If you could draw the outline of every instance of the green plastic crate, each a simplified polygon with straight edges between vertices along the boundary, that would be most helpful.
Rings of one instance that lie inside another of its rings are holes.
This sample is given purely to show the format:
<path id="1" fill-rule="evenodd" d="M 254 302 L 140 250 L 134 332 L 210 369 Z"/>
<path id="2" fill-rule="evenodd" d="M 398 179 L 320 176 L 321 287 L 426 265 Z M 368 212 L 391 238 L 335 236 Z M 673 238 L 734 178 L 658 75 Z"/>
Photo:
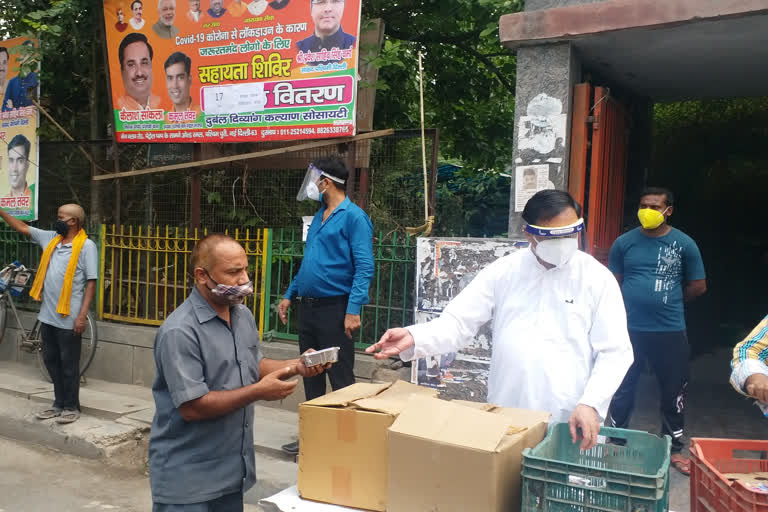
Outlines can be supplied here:
<path id="1" fill-rule="evenodd" d="M 669 436 L 662 438 L 643 432 L 602 427 L 599 435 L 609 438 L 626 440 L 626 445 L 600 444 L 588 451 L 580 452 L 579 445 L 572 442 L 568 424 L 561 423 L 553 426 L 543 441 L 536 448 L 524 450 L 522 512 L 664 512 L 668 511 L 669 489 L 669 473 L 671 440 Z"/>

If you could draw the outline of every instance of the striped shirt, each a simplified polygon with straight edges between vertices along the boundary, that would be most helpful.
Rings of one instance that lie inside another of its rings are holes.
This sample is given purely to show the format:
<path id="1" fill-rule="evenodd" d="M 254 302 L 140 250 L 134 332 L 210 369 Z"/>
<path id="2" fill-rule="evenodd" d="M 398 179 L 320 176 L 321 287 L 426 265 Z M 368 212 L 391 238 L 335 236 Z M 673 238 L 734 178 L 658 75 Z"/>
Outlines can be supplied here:
<path id="1" fill-rule="evenodd" d="M 734 348 L 732 365 L 731 383 L 736 390 L 741 393 L 746 395 L 745 390 L 745 385 L 746 381 L 751 375 L 760 374 L 768 376 L 768 365 L 765 363 L 768 358 L 768 315 L 749 333 L 747 337 Z"/>

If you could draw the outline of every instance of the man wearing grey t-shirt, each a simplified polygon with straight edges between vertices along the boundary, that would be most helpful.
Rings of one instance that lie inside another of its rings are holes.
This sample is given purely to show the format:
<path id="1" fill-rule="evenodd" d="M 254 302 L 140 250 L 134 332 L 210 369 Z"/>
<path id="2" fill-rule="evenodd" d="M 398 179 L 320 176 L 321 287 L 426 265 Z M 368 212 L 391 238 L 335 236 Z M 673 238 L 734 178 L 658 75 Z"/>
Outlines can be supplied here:
<path id="1" fill-rule="evenodd" d="M 74 204 L 60 206 L 54 231 L 41 230 L 30 226 L 2 210 L 0 216 L 8 225 L 21 234 L 29 237 L 43 248 L 43 257 L 30 295 L 34 295 L 36 285 L 42 302 L 38 319 L 41 323 L 41 333 L 43 357 L 48 372 L 53 382 L 55 399 L 52 406 L 37 414 L 37 418 L 42 420 L 56 418 L 57 423 L 72 423 L 80 417 L 79 390 L 79 364 L 81 348 L 81 336 L 87 324 L 87 314 L 95 294 L 98 274 L 98 251 L 94 242 L 88 239 L 83 230 L 85 214 L 81 206 Z M 62 290 L 69 279 L 72 281 L 70 296 L 63 296 Z M 70 261 L 75 258 L 69 273 Z"/>

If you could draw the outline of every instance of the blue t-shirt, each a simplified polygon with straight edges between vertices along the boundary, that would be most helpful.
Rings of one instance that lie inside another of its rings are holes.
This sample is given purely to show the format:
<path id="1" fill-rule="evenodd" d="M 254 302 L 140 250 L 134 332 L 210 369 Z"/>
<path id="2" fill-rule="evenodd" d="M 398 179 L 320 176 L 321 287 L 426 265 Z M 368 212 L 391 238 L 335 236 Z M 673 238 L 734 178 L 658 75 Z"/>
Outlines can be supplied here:
<path id="1" fill-rule="evenodd" d="M 681 331 L 686 329 L 684 314 L 683 295 L 683 287 L 686 282 L 705 279 L 705 271 L 700 252 L 695 242 L 688 236 L 679 230 L 674 228 L 666 235 L 654 238 L 645 235 L 639 227 L 618 238 L 610 249 L 609 268 L 614 274 L 623 275 L 622 290 L 628 318 L 628 329 L 632 331 L 649 332 L 664 332 Z"/>

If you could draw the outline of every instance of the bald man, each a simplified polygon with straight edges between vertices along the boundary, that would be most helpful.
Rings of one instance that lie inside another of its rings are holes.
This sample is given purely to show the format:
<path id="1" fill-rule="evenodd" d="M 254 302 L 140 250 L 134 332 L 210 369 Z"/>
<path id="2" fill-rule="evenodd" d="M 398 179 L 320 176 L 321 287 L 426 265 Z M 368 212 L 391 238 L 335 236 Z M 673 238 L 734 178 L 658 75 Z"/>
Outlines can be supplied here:
<path id="1" fill-rule="evenodd" d="M 198 242 L 192 251 L 191 260 L 195 284 L 189 296 L 165 321 L 156 333 L 154 355 L 157 373 L 153 388 L 156 410 L 151 430 L 149 449 L 150 480 L 153 500 L 153 512 L 243 511 L 243 494 L 256 482 L 253 436 L 254 402 L 281 400 L 294 392 L 297 380 L 286 380 L 294 376 L 314 377 L 328 367 L 306 367 L 300 359 L 274 360 L 262 358 L 257 324 L 252 313 L 242 302 L 253 293 L 253 285 L 247 273 L 248 258 L 239 243 L 226 235 L 209 235 Z"/>
<path id="2" fill-rule="evenodd" d="M 95 295 L 98 272 L 98 250 L 95 243 L 88 238 L 84 231 L 85 215 L 83 208 L 76 204 L 65 204 L 58 209 L 58 217 L 53 231 L 31 227 L 0 209 L 0 217 L 17 232 L 29 237 L 43 248 L 44 252 L 50 255 L 47 268 L 38 268 L 35 283 L 40 279 L 42 286 L 40 314 L 43 361 L 54 385 L 54 403 L 36 415 L 39 420 L 47 420 L 55 418 L 58 423 L 72 423 L 80 417 L 79 389 L 80 377 L 79 365 L 81 349 L 81 336 L 86 327 L 88 311 Z M 67 276 L 66 271 L 72 258 L 77 260 L 74 276 Z M 67 279 L 72 279 L 71 293 L 66 296 L 61 293 Z"/>

